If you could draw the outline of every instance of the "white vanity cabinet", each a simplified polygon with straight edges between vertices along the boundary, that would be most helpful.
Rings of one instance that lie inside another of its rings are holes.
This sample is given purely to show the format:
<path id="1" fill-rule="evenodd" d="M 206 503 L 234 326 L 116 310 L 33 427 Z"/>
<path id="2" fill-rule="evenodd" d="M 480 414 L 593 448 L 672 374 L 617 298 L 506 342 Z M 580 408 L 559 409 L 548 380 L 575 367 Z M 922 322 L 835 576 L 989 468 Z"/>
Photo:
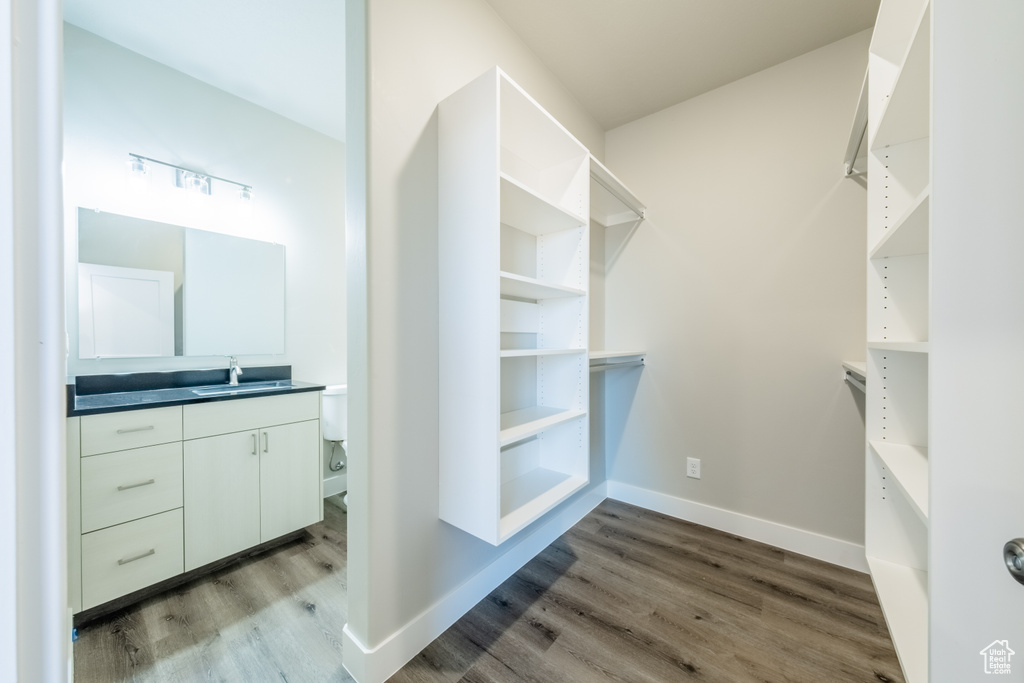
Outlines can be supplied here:
<path id="1" fill-rule="evenodd" d="M 307 392 L 73 417 L 68 419 L 69 591 L 73 612 L 78 613 L 293 532 L 322 519 L 320 392 Z"/>
<path id="2" fill-rule="evenodd" d="M 181 573 L 183 562 L 181 407 L 91 415 L 68 421 L 69 435 L 78 427 L 77 438 L 69 438 L 69 479 L 71 546 L 71 594 L 73 609 L 88 609 Z"/>
<path id="3" fill-rule="evenodd" d="M 185 407 L 186 434 L 206 434 L 210 431 L 246 425 L 248 429 L 184 440 L 185 540 L 185 569 L 190 570 L 316 522 L 322 518 L 320 455 L 319 393 L 311 393 Z M 283 418 L 296 421 L 279 424 Z M 254 405 L 254 410 L 239 410 Z"/>

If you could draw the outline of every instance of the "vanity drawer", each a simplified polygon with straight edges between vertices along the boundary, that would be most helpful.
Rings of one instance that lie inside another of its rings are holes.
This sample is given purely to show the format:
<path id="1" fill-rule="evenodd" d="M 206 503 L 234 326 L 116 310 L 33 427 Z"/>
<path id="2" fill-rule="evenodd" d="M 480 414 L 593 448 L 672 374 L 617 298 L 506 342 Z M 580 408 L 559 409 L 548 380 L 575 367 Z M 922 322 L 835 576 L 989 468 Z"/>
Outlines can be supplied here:
<path id="1" fill-rule="evenodd" d="M 172 443 L 99 455 L 83 459 L 81 464 L 82 510 L 81 518 L 83 534 L 93 531 L 182 506 L 183 493 L 182 446 L 181 441 Z"/>
<path id="2" fill-rule="evenodd" d="M 181 440 L 182 432 L 182 413 L 180 405 L 171 407 L 90 415 L 81 417 L 81 444 L 83 456 L 136 448 Z"/>
<path id="3" fill-rule="evenodd" d="M 183 516 L 181 508 L 86 534 L 82 536 L 82 581 L 83 609 L 87 609 L 176 575 L 183 572 Z"/>
<path id="4" fill-rule="evenodd" d="M 320 418 L 320 393 L 315 391 L 283 395 L 260 397 L 183 406 L 183 433 L 186 440 L 255 429 L 264 427 L 316 419 Z"/>

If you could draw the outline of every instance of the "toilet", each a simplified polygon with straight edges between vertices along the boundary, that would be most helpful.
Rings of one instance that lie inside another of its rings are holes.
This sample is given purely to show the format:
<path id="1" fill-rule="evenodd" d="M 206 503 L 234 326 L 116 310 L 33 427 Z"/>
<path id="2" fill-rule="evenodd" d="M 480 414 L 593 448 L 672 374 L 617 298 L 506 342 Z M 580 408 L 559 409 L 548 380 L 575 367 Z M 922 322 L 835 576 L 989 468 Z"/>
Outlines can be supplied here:
<path id="1" fill-rule="evenodd" d="M 324 498 L 347 492 L 347 454 L 345 448 L 347 437 L 347 385 L 330 385 L 322 392 L 321 409 L 321 423 L 323 438 L 327 442 L 324 446 Z"/>

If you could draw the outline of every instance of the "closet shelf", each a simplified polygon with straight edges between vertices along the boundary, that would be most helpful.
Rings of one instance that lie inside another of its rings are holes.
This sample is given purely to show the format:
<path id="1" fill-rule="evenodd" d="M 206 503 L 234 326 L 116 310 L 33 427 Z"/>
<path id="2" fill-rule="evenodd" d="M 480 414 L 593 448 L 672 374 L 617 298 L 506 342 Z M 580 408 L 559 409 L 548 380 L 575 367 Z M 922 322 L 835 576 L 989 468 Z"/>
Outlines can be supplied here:
<path id="1" fill-rule="evenodd" d="M 535 278 L 527 277 L 508 272 L 500 271 L 500 295 L 506 297 L 514 297 L 532 300 L 537 300 L 581 296 L 586 294 L 585 290 L 543 282 Z"/>
<path id="2" fill-rule="evenodd" d="M 930 4 L 924 11 L 890 94 L 882 110 L 879 121 L 869 146 L 874 150 L 930 136 Z"/>
<path id="3" fill-rule="evenodd" d="M 504 349 L 500 351 L 501 358 L 518 357 L 530 357 L 556 355 L 562 355 L 581 354 L 586 352 L 586 349 L 576 348 L 568 349 Z"/>
<path id="4" fill-rule="evenodd" d="M 854 374 L 862 379 L 866 378 L 867 372 L 866 361 L 841 361 L 844 370 Z"/>
<path id="5" fill-rule="evenodd" d="M 501 512 L 498 535 L 499 543 L 510 537 L 537 518 L 560 503 L 587 484 L 587 478 L 543 468 L 537 468 L 501 484 Z"/>
<path id="6" fill-rule="evenodd" d="M 912 342 L 882 341 L 869 341 L 867 344 L 867 349 L 919 353 L 928 353 L 929 347 L 929 343 L 924 341 Z"/>
<path id="7" fill-rule="evenodd" d="M 930 186 L 926 186 L 915 199 L 909 208 L 893 225 L 870 253 L 869 258 L 874 259 L 920 254 L 927 254 L 929 250 L 929 222 Z"/>
<path id="8" fill-rule="evenodd" d="M 645 358 L 646 352 L 642 351 L 591 351 L 589 355 L 590 367 L 590 372 L 595 372 L 632 367 L 641 367 L 645 365 Z"/>
<path id="9" fill-rule="evenodd" d="M 898 487 L 906 497 L 917 514 L 927 526 L 928 520 L 929 467 L 926 447 L 872 440 L 868 444 L 887 468 Z"/>
<path id="10" fill-rule="evenodd" d="M 908 683 L 926 683 L 928 679 L 928 572 L 868 556 L 867 560 L 872 578 L 903 672 Z"/>
<path id="11" fill-rule="evenodd" d="M 499 446 L 505 446 L 542 432 L 554 426 L 586 415 L 586 411 L 581 409 L 569 409 L 544 406 L 533 406 L 528 408 L 502 413 L 500 419 Z"/>
<path id="12" fill-rule="evenodd" d="M 533 235 L 541 235 L 578 228 L 586 225 L 586 219 L 553 203 L 503 172 L 500 176 L 501 199 L 500 204 L 501 222 Z"/>

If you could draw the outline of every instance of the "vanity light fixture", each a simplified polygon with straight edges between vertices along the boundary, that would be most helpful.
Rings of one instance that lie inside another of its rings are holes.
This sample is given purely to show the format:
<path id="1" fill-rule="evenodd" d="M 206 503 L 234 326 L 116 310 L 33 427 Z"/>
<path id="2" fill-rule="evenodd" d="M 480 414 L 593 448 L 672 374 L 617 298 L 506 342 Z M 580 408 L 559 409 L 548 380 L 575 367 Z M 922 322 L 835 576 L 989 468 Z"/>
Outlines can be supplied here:
<path id="1" fill-rule="evenodd" d="M 145 158 L 134 155 L 129 155 L 129 170 L 132 176 L 136 178 L 145 178 L 149 172 L 149 166 Z"/>
<path id="2" fill-rule="evenodd" d="M 148 175 L 148 163 L 157 164 L 175 169 L 175 186 L 204 195 L 212 194 L 212 180 L 237 186 L 239 190 L 238 195 L 241 200 L 248 201 L 252 199 L 252 186 L 223 178 L 206 174 L 190 169 L 133 153 L 129 153 L 129 165 L 132 174 L 141 177 Z"/>

